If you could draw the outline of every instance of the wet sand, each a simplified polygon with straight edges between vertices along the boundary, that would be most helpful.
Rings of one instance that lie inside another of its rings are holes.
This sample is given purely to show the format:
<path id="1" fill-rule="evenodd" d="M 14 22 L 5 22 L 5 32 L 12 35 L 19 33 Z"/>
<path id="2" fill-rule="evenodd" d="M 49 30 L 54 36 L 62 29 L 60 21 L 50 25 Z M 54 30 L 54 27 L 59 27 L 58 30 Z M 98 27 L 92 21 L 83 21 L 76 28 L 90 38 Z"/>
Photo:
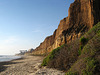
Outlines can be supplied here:
<path id="1" fill-rule="evenodd" d="M 0 62 L 0 75 L 63 75 L 65 74 L 61 71 L 59 71 L 55 69 L 50 69 L 45 67 L 41 67 L 41 62 L 42 64 L 43 57 L 37 56 L 24 56 L 24 57 L 19 59 L 6 62 Z"/>

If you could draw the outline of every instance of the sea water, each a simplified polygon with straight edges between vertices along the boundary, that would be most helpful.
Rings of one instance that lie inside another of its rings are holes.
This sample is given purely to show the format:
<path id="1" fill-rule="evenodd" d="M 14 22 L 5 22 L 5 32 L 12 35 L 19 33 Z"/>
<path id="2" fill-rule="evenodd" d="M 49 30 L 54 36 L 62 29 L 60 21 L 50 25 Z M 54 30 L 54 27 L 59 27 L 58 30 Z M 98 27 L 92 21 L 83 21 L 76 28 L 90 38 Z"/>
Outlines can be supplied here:
<path id="1" fill-rule="evenodd" d="M 9 61 L 16 59 L 18 59 L 22 57 L 20 56 L 8 55 L 0 55 L 0 62 Z"/>

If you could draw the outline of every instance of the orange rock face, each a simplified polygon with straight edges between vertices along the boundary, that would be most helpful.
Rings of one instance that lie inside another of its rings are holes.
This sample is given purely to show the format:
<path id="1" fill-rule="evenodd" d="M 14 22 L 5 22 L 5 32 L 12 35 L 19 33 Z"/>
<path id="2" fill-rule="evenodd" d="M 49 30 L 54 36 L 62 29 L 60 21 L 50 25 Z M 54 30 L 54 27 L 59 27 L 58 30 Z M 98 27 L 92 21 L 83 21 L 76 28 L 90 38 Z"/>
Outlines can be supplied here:
<path id="1" fill-rule="evenodd" d="M 49 52 L 65 43 L 68 43 L 73 40 L 80 37 L 83 33 L 88 31 L 91 28 L 98 22 L 100 21 L 100 0 L 75 0 L 74 3 L 71 4 L 69 8 L 68 15 L 69 16 L 60 21 L 60 23 L 57 29 L 58 30 L 55 30 L 54 34 L 48 37 L 44 40 L 45 41 L 41 43 L 40 46 L 35 49 L 35 51 L 33 51 L 33 54 L 44 54 Z"/>

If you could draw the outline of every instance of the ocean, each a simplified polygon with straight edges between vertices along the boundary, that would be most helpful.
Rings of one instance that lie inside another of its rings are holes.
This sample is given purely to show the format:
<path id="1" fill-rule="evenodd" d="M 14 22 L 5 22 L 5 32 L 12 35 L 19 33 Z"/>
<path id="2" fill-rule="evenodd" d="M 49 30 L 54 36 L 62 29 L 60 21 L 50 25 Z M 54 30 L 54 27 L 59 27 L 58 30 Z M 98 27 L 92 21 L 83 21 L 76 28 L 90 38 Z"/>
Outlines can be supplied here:
<path id="1" fill-rule="evenodd" d="M 21 56 L 8 55 L 0 55 L 0 62 L 11 61 L 12 60 L 21 58 Z"/>

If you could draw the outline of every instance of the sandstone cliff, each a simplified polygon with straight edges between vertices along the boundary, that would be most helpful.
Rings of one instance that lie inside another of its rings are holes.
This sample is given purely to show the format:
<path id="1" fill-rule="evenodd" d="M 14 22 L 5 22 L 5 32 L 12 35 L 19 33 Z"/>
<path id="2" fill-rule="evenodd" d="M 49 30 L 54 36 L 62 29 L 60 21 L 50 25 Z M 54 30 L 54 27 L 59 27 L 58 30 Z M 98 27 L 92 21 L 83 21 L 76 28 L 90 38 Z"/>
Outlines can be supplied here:
<path id="1" fill-rule="evenodd" d="M 33 52 L 33 54 L 44 54 L 49 52 L 65 43 L 67 43 L 75 39 L 75 38 L 79 38 L 83 33 L 88 31 L 91 28 L 98 22 L 100 21 L 100 0 L 75 0 L 74 3 L 71 4 L 69 8 L 68 15 L 69 16 L 60 21 L 60 23 L 58 27 L 54 32 L 53 35 L 50 36 L 45 39 L 44 42 L 41 43 L 39 47 L 36 48 Z"/>

